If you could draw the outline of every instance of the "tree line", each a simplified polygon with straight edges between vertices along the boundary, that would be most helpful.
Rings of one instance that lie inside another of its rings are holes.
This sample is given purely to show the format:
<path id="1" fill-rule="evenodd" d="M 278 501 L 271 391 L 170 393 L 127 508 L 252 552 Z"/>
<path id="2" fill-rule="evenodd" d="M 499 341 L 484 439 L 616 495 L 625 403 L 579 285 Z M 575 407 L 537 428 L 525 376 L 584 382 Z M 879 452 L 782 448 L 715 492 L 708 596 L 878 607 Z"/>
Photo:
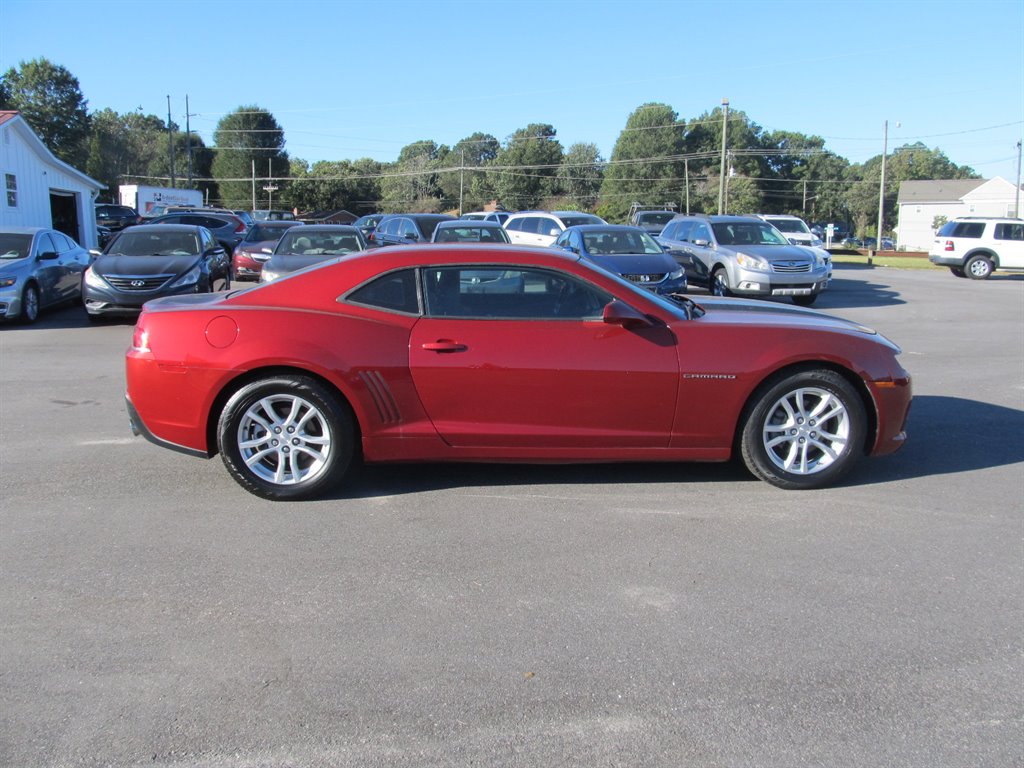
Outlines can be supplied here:
<path id="1" fill-rule="evenodd" d="M 716 213 L 724 190 L 723 206 L 729 213 L 792 213 L 812 221 L 843 221 L 862 234 L 875 235 L 882 156 L 856 164 L 826 149 L 824 138 L 793 131 L 766 131 L 741 111 L 710 110 L 692 118 L 681 117 L 669 104 L 643 103 L 630 114 L 608 159 L 591 142 L 563 146 L 551 124 L 530 124 L 502 139 L 476 131 L 450 147 L 427 138 L 406 144 L 392 163 L 363 158 L 309 162 L 287 153 L 284 131 L 270 111 L 257 105 L 242 105 L 219 120 L 209 147 L 198 135 L 156 115 L 103 109 L 90 112 L 75 76 L 43 57 L 11 68 L 0 78 L 0 109 L 18 109 L 53 153 L 105 185 L 112 200 L 122 183 L 186 186 L 188 176 L 212 203 L 238 209 L 267 206 L 270 194 L 276 207 L 297 208 L 301 211 L 346 209 L 358 215 L 371 212 L 476 210 L 495 200 L 507 209 L 574 209 L 595 212 L 609 221 L 624 221 L 632 204 L 672 207 L 680 211 Z M 952 163 L 941 150 L 916 143 L 897 147 L 886 159 L 886 232 L 895 224 L 898 185 L 904 180 L 978 178 L 973 169 Z M 725 179 L 722 175 L 722 127 L 728 114 Z"/>

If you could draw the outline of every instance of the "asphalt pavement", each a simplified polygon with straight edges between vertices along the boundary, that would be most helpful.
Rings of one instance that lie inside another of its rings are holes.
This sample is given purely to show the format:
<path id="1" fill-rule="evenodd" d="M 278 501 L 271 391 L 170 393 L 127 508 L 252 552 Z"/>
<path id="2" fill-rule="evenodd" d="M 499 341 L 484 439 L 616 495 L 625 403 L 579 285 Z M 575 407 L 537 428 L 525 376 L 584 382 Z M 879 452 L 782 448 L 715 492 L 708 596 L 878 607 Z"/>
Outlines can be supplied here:
<path id="1" fill-rule="evenodd" d="M 985 283 L 955 278 L 945 270 L 898 270 L 837 264 L 834 283 L 815 308 L 872 325 L 900 345 L 916 392 L 903 451 L 863 462 L 840 487 L 808 492 L 777 491 L 730 464 L 574 466 L 431 465 L 366 467 L 330 499 L 274 504 L 244 493 L 220 463 L 178 455 L 131 436 L 123 402 L 123 356 L 132 336 L 131 322 L 89 326 L 78 307 L 46 313 L 36 326 L 0 326 L 0 766 L 644 766 L 923 766 L 1012 766 L 1024 763 L 1024 276 L 997 276 Z"/>

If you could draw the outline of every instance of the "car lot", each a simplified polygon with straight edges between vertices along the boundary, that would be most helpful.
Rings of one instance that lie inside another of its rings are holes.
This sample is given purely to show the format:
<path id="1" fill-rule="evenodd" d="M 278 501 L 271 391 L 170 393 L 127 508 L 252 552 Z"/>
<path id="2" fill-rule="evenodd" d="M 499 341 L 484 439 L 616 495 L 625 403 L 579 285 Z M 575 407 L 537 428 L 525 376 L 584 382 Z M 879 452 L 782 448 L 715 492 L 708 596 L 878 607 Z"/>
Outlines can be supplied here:
<path id="1" fill-rule="evenodd" d="M 34 326 L 0 326 L 0 570 L 0 611 L 4 617 L 0 664 L 0 765 L 567 765 L 950 766 L 1011 765 L 1024 753 L 1020 690 L 1024 587 L 1020 537 L 1024 474 L 1024 277 L 998 274 L 983 282 L 954 279 L 945 269 L 902 271 L 836 265 L 834 281 L 815 308 L 875 326 L 903 347 L 902 363 L 916 378 L 907 447 L 895 455 L 863 462 L 841 487 L 802 493 L 778 491 L 727 464 L 554 467 L 471 465 L 366 468 L 351 486 L 322 501 L 274 504 L 251 497 L 229 479 L 220 463 L 179 456 L 130 436 L 123 404 L 123 354 L 131 339 L 130 322 L 89 328 L 79 307 L 47 313 Z"/>

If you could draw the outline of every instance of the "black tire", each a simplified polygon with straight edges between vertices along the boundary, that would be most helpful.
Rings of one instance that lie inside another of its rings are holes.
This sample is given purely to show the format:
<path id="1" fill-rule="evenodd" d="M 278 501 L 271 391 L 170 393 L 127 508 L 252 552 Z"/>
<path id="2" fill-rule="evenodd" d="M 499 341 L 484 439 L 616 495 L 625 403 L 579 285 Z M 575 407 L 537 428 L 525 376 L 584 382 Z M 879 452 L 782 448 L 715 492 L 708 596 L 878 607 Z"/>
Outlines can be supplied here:
<path id="1" fill-rule="evenodd" d="M 818 488 L 833 484 L 853 467 L 864 453 L 867 418 L 863 401 L 850 383 L 836 372 L 828 370 L 806 370 L 768 381 L 755 396 L 742 428 L 740 443 L 742 459 L 752 474 L 774 486 L 790 490 Z M 822 409 L 826 419 L 818 418 Z"/>
<path id="2" fill-rule="evenodd" d="M 949 267 L 951 273 L 955 276 L 959 278 L 965 278 L 966 274 L 963 268 L 959 267 Z"/>
<path id="3" fill-rule="evenodd" d="M 268 500 L 298 500 L 322 494 L 341 480 L 351 464 L 355 448 L 355 431 L 351 414 L 335 393 L 314 379 L 299 375 L 283 375 L 257 381 L 243 387 L 230 398 L 220 416 L 217 431 L 218 446 L 225 465 L 234 479 L 249 492 Z"/>
<path id="4" fill-rule="evenodd" d="M 29 283 L 25 285 L 22 293 L 21 308 L 19 319 L 23 324 L 33 324 L 38 318 L 40 310 L 40 295 L 38 287 L 33 283 Z"/>
<path id="5" fill-rule="evenodd" d="M 969 258 L 966 262 L 964 268 L 966 275 L 972 279 L 988 279 L 991 275 L 994 269 L 994 265 L 991 259 L 983 255 L 976 255 Z"/>
<path id="6" fill-rule="evenodd" d="M 724 297 L 728 297 L 732 295 L 728 282 L 728 276 L 724 267 L 718 267 L 712 274 L 710 282 L 710 288 L 712 295 Z"/>
<path id="7" fill-rule="evenodd" d="M 791 297 L 794 304 L 803 307 L 808 307 L 814 304 L 819 294 L 813 294 L 811 295 L 795 295 Z"/>

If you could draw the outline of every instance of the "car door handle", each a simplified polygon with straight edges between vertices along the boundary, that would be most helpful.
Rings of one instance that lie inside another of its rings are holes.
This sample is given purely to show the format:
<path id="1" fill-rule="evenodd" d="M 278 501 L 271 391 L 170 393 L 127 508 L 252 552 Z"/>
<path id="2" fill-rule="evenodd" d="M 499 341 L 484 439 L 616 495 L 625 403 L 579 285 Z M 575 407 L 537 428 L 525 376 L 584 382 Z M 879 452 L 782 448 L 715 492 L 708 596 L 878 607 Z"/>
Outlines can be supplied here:
<path id="1" fill-rule="evenodd" d="M 422 343 L 422 349 L 429 351 L 433 351 L 441 353 L 447 353 L 463 351 L 467 349 L 466 345 L 446 340 L 440 340 L 436 342 Z"/>

